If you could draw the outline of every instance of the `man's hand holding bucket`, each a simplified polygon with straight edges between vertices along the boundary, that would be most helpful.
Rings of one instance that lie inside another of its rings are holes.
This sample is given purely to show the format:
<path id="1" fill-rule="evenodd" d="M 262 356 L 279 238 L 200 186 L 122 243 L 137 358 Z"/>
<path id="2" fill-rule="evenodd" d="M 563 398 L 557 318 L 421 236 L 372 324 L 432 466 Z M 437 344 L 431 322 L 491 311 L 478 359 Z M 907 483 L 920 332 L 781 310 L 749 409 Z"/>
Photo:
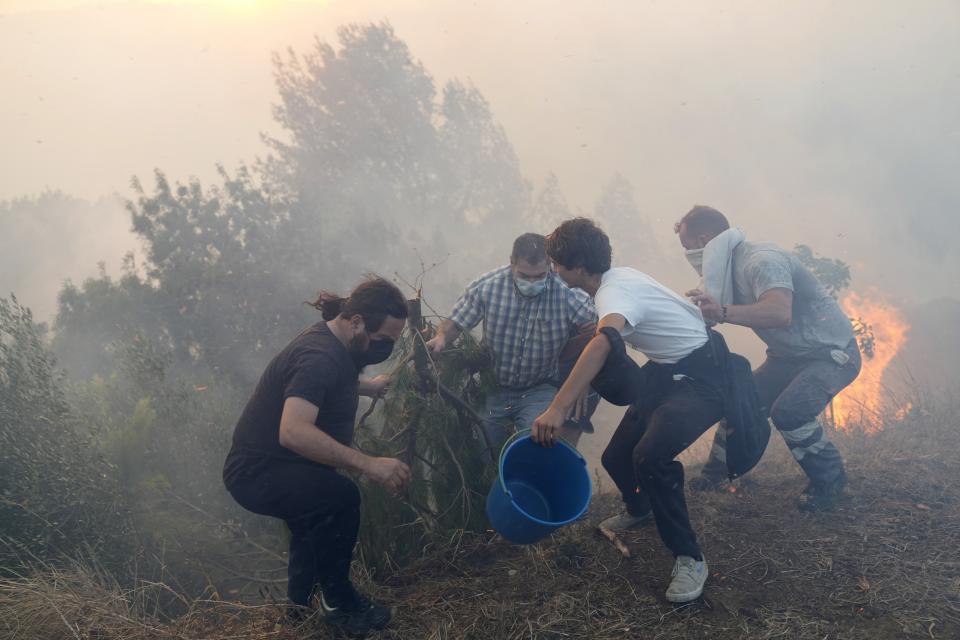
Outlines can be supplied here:
<path id="1" fill-rule="evenodd" d="M 562 411 L 552 404 L 546 411 L 537 418 L 534 423 L 531 430 L 531 439 L 542 446 L 551 447 L 556 443 L 557 437 L 557 433 L 564 424 L 566 420 L 566 412 Z"/>

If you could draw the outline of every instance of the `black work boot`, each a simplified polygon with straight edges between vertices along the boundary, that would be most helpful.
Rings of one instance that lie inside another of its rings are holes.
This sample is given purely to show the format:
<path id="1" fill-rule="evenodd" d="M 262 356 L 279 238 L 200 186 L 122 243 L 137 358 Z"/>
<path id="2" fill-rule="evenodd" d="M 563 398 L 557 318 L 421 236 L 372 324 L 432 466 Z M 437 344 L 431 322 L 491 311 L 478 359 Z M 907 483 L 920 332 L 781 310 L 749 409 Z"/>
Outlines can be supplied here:
<path id="1" fill-rule="evenodd" d="M 833 511 L 839 498 L 843 495 L 846 482 L 846 474 L 842 472 L 835 480 L 824 484 L 811 481 L 798 499 L 798 507 L 801 511 L 812 512 L 824 512 Z"/>
<path id="2" fill-rule="evenodd" d="M 344 587 L 321 595 L 320 609 L 324 620 L 329 624 L 351 635 L 364 636 L 372 631 L 384 629 L 390 621 L 392 616 L 390 608 L 367 597 L 357 591 L 352 585 L 348 584 Z"/>

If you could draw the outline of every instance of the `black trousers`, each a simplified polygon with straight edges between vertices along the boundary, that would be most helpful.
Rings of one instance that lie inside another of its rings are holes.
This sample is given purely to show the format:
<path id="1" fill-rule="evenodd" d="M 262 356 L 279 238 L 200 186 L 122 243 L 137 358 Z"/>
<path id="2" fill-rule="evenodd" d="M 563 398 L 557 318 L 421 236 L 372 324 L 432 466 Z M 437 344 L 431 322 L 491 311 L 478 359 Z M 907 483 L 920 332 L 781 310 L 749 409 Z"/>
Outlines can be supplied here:
<path id="1" fill-rule="evenodd" d="M 662 541 L 675 556 L 685 555 L 701 559 L 701 551 L 689 519 L 684 493 L 684 467 L 674 458 L 723 417 L 724 409 L 722 369 L 709 343 L 675 365 L 665 365 L 649 362 L 642 368 L 642 396 L 627 411 L 602 456 L 602 464 L 620 490 L 629 512 L 637 516 L 651 507 Z"/>
<path id="2" fill-rule="evenodd" d="M 288 565 L 288 598 L 294 604 L 308 607 L 315 588 L 319 587 L 329 596 L 349 586 L 349 572 L 359 527 L 361 498 L 358 487 L 353 481 L 330 468 L 306 463 L 268 460 L 252 462 L 244 466 L 230 479 L 227 488 L 241 506 L 255 513 L 279 518 L 285 521 L 291 532 Z"/>
<path id="3" fill-rule="evenodd" d="M 812 482 L 822 485 L 831 484 L 845 473 L 842 456 L 817 421 L 818 417 L 834 397 L 855 380 L 861 369 L 861 355 L 856 340 L 852 340 L 845 350 L 850 359 L 843 366 L 825 358 L 790 358 L 771 356 L 754 372 L 754 379 L 761 402 L 775 427 L 779 430 L 792 454 Z M 725 445 L 723 434 L 718 431 L 711 455 L 704 469 L 705 475 L 719 477 L 725 476 Z"/>

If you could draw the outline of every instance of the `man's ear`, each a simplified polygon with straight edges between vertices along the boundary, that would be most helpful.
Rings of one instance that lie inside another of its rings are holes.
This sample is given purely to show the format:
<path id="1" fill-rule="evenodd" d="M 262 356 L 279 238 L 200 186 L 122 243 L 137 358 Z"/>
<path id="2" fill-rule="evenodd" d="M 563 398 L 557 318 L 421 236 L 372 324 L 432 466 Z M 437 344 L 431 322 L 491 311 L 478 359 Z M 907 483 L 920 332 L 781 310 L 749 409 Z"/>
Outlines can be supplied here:
<path id="1" fill-rule="evenodd" d="M 356 332 L 361 332 L 365 331 L 365 323 L 361 314 L 354 314 L 350 319 L 350 324 L 352 329 Z"/>

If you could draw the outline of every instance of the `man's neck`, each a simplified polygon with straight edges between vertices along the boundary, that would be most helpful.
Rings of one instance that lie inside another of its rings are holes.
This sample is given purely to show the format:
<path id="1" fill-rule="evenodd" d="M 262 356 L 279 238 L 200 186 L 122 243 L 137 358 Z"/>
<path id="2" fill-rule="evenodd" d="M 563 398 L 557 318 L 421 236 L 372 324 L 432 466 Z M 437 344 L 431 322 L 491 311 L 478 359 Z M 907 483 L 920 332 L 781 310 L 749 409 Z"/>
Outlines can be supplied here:
<path id="1" fill-rule="evenodd" d="M 350 339 L 349 326 L 349 322 L 338 316 L 332 320 L 325 322 L 331 332 L 345 347 L 349 347 Z"/>
<path id="2" fill-rule="evenodd" d="M 592 297 L 594 298 L 601 284 L 602 276 L 604 274 L 588 274 L 585 278 L 582 289 L 587 292 Z"/>

